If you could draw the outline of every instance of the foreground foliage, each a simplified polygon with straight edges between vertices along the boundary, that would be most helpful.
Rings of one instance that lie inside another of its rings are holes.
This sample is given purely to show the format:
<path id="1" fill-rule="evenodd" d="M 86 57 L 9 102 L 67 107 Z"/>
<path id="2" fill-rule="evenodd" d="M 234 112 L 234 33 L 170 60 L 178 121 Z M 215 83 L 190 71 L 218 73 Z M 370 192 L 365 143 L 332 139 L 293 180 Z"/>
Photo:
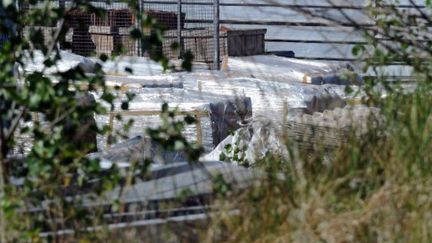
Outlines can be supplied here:
<path id="1" fill-rule="evenodd" d="M 0 1 L 0 185 L 0 242 L 33 241 L 60 241 L 62 237 L 55 233 L 60 229 L 74 229 L 73 235 L 80 240 L 96 240 L 103 236 L 103 208 L 90 211 L 79 206 L 83 203 L 96 199 L 113 188 L 121 185 L 122 177 L 115 165 L 110 170 L 102 170 L 99 160 L 90 158 L 86 155 L 96 150 L 96 141 L 84 137 L 111 134 L 110 141 L 115 141 L 117 135 L 123 135 L 131 124 L 129 121 L 120 134 L 113 133 L 108 126 L 98 127 L 92 121 L 95 114 L 104 115 L 113 110 L 121 99 L 121 109 L 126 109 L 133 95 L 118 96 L 120 87 L 110 87 L 106 85 L 101 63 L 106 62 L 110 58 L 103 54 L 99 56 L 99 62 L 92 67 L 92 75 L 80 66 L 68 71 L 59 71 L 58 65 L 62 58 L 58 43 L 65 39 L 68 30 L 66 9 L 61 6 L 54 6 L 51 1 L 20 1 L 21 6 L 28 6 L 27 10 L 19 9 L 16 1 Z M 163 29 L 152 19 L 138 12 L 138 1 L 125 1 L 136 16 L 137 26 L 130 31 L 131 38 L 142 43 L 141 49 L 148 52 L 151 59 L 161 63 L 164 69 L 171 68 L 166 58 L 157 51 L 161 48 Z M 72 1 L 69 7 L 101 17 L 106 14 L 104 9 L 95 7 L 87 1 Z M 44 68 L 33 72 L 25 73 L 25 63 L 29 63 L 37 52 L 42 53 Z M 42 31 L 38 26 L 57 26 L 51 40 L 46 40 Z M 97 92 L 101 98 L 98 102 L 89 96 L 89 92 Z M 191 59 L 183 62 L 183 67 L 190 67 Z M 22 33 L 24 26 L 29 28 L 27 36 Z M 118 201 L 111 204 L 113 209 L 119 208 Z M 121 55 L 123 50 L 119 46 L 116 55 Z M 95 232 L 91 227 L 99 227 L 101 232 Z M 143 163 L 142 167 L 148 167 L 148 163 Z M 127 72 L 134 71 L 126 67 Z M 116 119 L 122 119 L 119 115 Z"/>
<path id="2" fill-rule="evenodd" d="M 367 13 L 377 22 L 373 29 L 361 29 L 370 43 L 365 46 L 356 46 L 353 52 L 366 63 L 365 70 L 372 70 L 375 74 L 375 78 L 368 78 L 363 89 L 364 93 L 363 102 L 368 105 L 381 108 L 380 127 L 371 127 L 367 136 L 360 138 L 354 137 L 335 151 L 330 164 L 324 163 L 320 155 L 317 160 L 302 156 L 293 161 L 282 161 L 276 156 L 270 156 L 262 163 L 272 179 L 253 189 L 236 200 L 239 212 L 237 217 L 225 217 L 217 221 L 217 225 L 229 231 L 227 239 L 234 242 L 430 242 L 432 238 L 432 193 L 431 189 L 432 177 L 432 139 L 432 118 L 431 77 L 432 43 L 429 38 L 428 28 L 431 24 L 431 4 L 427 0 L 427 8 L 415 8 L 410 11 L 403 11 L 382 1 L 372 1 Z M 415 79 L 416 88 L 412 91 L 407 91 L 405 79 L 389 83 L 389 74 L 384 71 L 387 66 L 396 62 L 406 68 Z M 273 179 L 282 172 L 288 180 Z M 290 148 L 290 140 L 286 144 Z M 232 204 L 226 206 L 231 209 Z"/>
<path id="3" fill-rule="evenodd" d="M 353 137 L 334 152 L 331 163 L 323 163 L 324 155 L 300 156 L 288 161 L 277 155 L 268 155 L 257 167 L 267 172 L 267 178 L 240 196 L 230 194 L 230 186 L 221 181 L 216 184 L 222 210 L 213 217 L 210 226 L 201 231 L 202 240 L 210 241 L 221 238 L 234 242 L 346 242 L 381 242 L 385 241 L 430 242 L 432 237 L 432 171 L 431 167 L 432 135 L 431 60 L 432 44 L 428 38 L 427 28 L 431 25 L 429 5 L 414 18 L 390 6 L 380 7 L 381 1 L 376 1 L 367 11 L 377 22 L 376 29 L 363 30 L 370 41 L 369 45 L 356 47 L 352 51 L 367 62 L 365 69 L 376 71 L 376 78 L 366 80 L 364 103 L 381 109 L 380 127 L 371 127 L 366 137 Z M 98 161 L 85 156 L 94 149 L 94 144 L 74 144 L 74 138 L 65 139 L 65 134 L 74 134 L 80 127 L 80 119 L 106 113 L 110 110 L 97 103 L 82 107 L 77 98 L 97 89 L 106 103 L 113 105 L 116 96 L 106 87 L 100 65 L 96 65 L 95 75 L 89 76 L 79 69 L 64 73 L 56 72 L 47 78 L 42 71 L 14 77 L 16 64 L 21 66 L 25 54 L 33 51 L 34 43 L 43 43 L 40 32 L 34 30 L 29 41 L 20 37 L 15 30 L 25 24 L 34 26 L 60 22 L 65 10 L 48 7 L 35 9 L 23 17 L 13 4 L 8 4 L 6 13 L 0 15 L 1 33 L 7 33 L 9 40 L 1 45 L 0 64 L 0 149 L 2 225 L 0 234 L 2 241 L 18 241 L 67 240 L 56 235 L 41 237 L 41 232 L 54 232 L 59 229 L 70 228 L 76 229 L 74 238 L 89 241 L 102 240 L 107 232 L 87 230 L 89 226 L 100 226 L 103 213 L 96 210 L 90 213 L 76 206 L 85 199 L 78 196 L 73 198 L 67 197 L 75 190 L 84 190 L 102 172 Z M 155 140 L 169 148 L 181 147 L 187 150 L 191 160 L 196 160 L 202 149 L 189 143 L 181 135 L 182 123 L 175 120 L 173 113 L 164 105 L 164 125 L 159 129 L 149 131 Z M 410 67 L 417 86 L 413 92 L 406 92 L 402 82 L 390 84 L 380 69 L 395 61 Z M 11 159 L 10 155 L 17 142 L 14 137 L 16 133 L 31 135 L 33 145 L 27 157 Z M 119 184 L 122 177 L 114 166 L 91 194 L 95 198 Z M 58 46 L 42 46 L 46 68 L 54 66 L 60 59 Z M 154 27 L 155 43 L 147 43 L 150 50 L 160 45 L 160 30 L 152 20 L 138 14 L 142 29 Z M 100 14 L 104 12 L 78 0 L 76 6 Z M 44 116 L 44 123 L 36 122 L 33 126 L 25 125 L 37 115 Z M 110 129 L 91 127 L 98 134 L 107 135 Z M 167 60 L 155 53 L 153 58 L 167 67 Z M 134 29 L 130 35 L 142 39 L 141 29 Z M 25 178 L 18 188 L 10 178 Z M 376 38 L 378 34 L 392 41 L 382 42 Z M 292 151 L 291 141 L 286 141 L 287 150 Z M 66 31 L 59 31 L 57 38 L 61 39 Z M 136 9 L 136 2 L 130 1 L 131 8 Z M 122 208 L 113 201 L 113 208 Z M 101 61 L 106 61 L 108 57 L 100 56 Z M 21 168 L 11 168 L 18 163 Z M 43 201 L 43 211 L 38 208 Z M 231 214 L 232 209 L 236 210 L 236 215 Z M 122 107 L 127 108 L 127 99 Z M 30 209 L 35 213 L 25 214 Z M 388 96 L 381 96 L 384 90 Z M 186 123 L 193 122 L 187 117 Z"/>

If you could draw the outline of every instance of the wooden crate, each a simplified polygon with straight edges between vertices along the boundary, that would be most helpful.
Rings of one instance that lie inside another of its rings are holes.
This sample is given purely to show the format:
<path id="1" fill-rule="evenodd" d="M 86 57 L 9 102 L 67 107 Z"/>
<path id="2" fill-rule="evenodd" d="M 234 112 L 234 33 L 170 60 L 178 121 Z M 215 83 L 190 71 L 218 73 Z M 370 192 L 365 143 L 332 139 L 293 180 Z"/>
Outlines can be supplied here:
<path id="1" fill-rule="evenodd" d="M 82 9 L 76 8 L 72 9 L 71 9 L 66 12 L 65 21 L 65 25 L 70 28 L 77 29 L 87 29 L 92 23 L 94 14 L 88 12 Z"/>
<path id="2" fill-rule="evenodd" d="M 124 48 L 126 52 L 125 55 L 130 56 L 137 56 L 138 54 L 138 42 L 130 37 L 130 34 L 131 28 L 125 27 L 120 27 L 118 31 L 119 32 L 119 36 L 117 40 L 119 44 L 120 45 Z"/>
<path id="3" fill-rule="evenodd" d="M 176 12 L 163 11 L 155 10 L 146 10 L 144 13 L 148 16 L 156 20 L 164 29 L 169 30 L 177 29 L 178 16 Z M 183 30 L 184 26 L 186 14 L 185 13 L 181 13 L 181 27 Z"/>
<path id="4" fill-rule="evenodd" d="M 92 40 L 95 46 L 95 52 L 98 54 L 103 54 L 112 55 L 114 51 L 119 51 L 122 46 L 126 51 L 125 55 L 131 56 L 135 56 L 138 54 L 137 49 L 137 42 L 129 37 L 130 28 L 120 28 L 108 26 L 90 26 L 89 31 Z"/>
<path id="5" fill-rule="evenodd" d="M 220 31 L 220 54 L 221 58 L 226 55 L 231 56 L 245 56 L 265 54 L 265 38 L 266 29 L 253 29 L 251 30 L 226 30 Z M 213 29 L 186 29 L 181 32 L 184 50 L 190 50 L 194 56 L 194 61 L 209 63 L 213 61 L 214 51 Z M 177 30 L 165 31 L 165 38 L 162 49 L 164 55 L 171 59 L 175 59 L 179 57 L 179 52 L 174 52 L 171 48 L 173 43 L 177 42 Z"/>
<path id="6" fill-rule="evenodd" d="M 200 62 L 204 62 L 208 63 L 213 62 L 214 50 L 214 46 L 213 31 L 210 29 L 191 29 L 187 30 L 182 30 L 182 36 L 183 46 L 185 51 L 191 51 L 194 56 L 194 61 Z M 177 30 L 172 30 L 170 31 L 166 31 L 162 49 L 163 49 L 163 54 L 169 58 L 174 59 L 178 58 L 178 52 L 173 52 L 171 47 L 173 43 L 177 42 Z M 221 56 L 226 55 L 227 51 L 226 39 L 227 40 L 225 32 L 220 32 L 220 50 Z"/>
<path id="7" fill-rule="evenodd" d="M 129 27 L 135 24 L 135 17 L 131 10 L 129 9 L 112 9 L 107 11 L 104 15 L 100 16 L 92 15 L 91 25 L 103 26 L 122 27 Z"/>
<path id="8" fill-rule="evenodd" d="M 267 31 L 266 29 L 252 29 L 248 30 L 228 30 L 227 34 L 228 56 L 245 56 L 258 55 L 265 54 L 265 35 Z"/>

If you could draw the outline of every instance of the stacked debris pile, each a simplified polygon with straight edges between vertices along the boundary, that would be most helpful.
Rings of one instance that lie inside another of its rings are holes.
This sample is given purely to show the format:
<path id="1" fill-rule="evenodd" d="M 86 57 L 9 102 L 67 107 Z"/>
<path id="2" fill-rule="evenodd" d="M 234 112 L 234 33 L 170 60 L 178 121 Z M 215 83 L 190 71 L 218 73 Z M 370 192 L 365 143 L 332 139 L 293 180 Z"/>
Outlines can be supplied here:
<path id="1" fill-rule="evenodd" d="M 294 118 L 288 121 L 286 125 L 281 130 L 273 125 L 268 123 L 255 123 L 250 127 L 240 129 L 220 143 L 215 150 L 203 157 L 203 160 L 221 160 L 232 161 L 249 166 L 269 155 L 278 155 L 289 160 L 287 146 L 292 146 L 301 152 L 312 153 L 320 152 L 329 153 L 354 136 L 360 139 L 365 134 L 372 128 L 377 128 L 382 120 L 380 120 L 379 109 L 363 106 L 352 106 L 354 107 L 337 108 L 333 110 L 327 110 L 323 112 L 316 112 L 312 115 L 306 114 Z"/>

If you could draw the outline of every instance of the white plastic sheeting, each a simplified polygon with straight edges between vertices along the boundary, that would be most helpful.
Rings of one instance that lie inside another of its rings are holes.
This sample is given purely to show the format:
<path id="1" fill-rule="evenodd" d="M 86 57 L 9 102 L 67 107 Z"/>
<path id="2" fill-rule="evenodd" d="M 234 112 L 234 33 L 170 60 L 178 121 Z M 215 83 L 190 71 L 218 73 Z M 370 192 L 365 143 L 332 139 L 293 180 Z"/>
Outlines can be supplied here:
<path id="1" fill-rule="evenodd" d="M 341 77 L 351 70 L 343 66 L 274 56 L 253 56 L 249 57 L 230 57 L 224 63 L 222 71 L 209 71 L 199 65 L 194 66 L 194 71 L 190 73 L 164 73 L 158 64 L 143 58 L 127 58 L 118 60 L 118 64 L 108 63 L 104 65 L 104 70 L 108 73 L 116 73 L 123 76 L 117 78 L 120 83 L 124 75 L 129 79 L 136 80 L 136 84 L 152 81 L 156 82 L 182 82 L 185 89 L 221 95 L 246 96 L 251 98 L 254 117 L 270 117 L 274 120 L 284 120 L 283 114 L 287 111 L 294 115 L 299 111 L 313 112 L 345 105 L 340 99 L 345 99 L 345 86 L 332 84 L 320 85 L 313 85 L 303 82 L 310 77 L 316 79 L 339 82 Z M 123 70 L 127 65 L 135 70 L 132 76 Z M 115 75 L 110 80 L 115 81 Z"/>
<path id="2" fill-rule="evenodd" d="M 252 112 L 254 120 L 269 120 L 281 124 L 287 117 L 294 117 L 304 112 L 311 113 L 331 108 L 345 106 L 345 86 L 332 84 L 320 85 L 312 85 L 304 82 L 304 78 L 311 74 L 319 74 L 323 77 L 332 77 L 339 73 L 341 77 L 345 71 L 350 71 L 346 67 L 318 62 L 305 61 L 274 56 L 231 57 L 224 64 L 224 71 L 210 71 L 199 65 L 194 66 L 194 71 L 190 73 L 182 72 L 172 72 L 164 73 L 159 64 L 142 57 L 127 57 L 105 63 L 102 67 L 107 74 L 107 80 L 118 85 L 125 85 L 137 94 L 137 98 L 130 104 L 130 109 L 149 110 L 160 110 L 161 103 L 168 102 L 173 107 L 177 107 L 181 110 L 204 110 L 212 103 L 216 103 L 229 97 L 250 97 L 252 105 Z M 204 143 L 207 149 L 211 149 L 220 142 L 219 138 L 215 140 L 210 129 L 203 129 Z M 140 118 L 134 131 L 143 131 L 146 126 L 154 126 L 159 118 L 153 116 L 152 120 Z M 192 138 L 196 137 L 194 128 L 187 128 L 186 134 Z M 161 87 L 171 84 L 179 84 L 171 87 L 183 87 L 183 89 L 168 88 L 160 89 L 157 84 Z M 203 119 L 203 126 L 210 128 L 212 121 L 208 119 Z M 140 88 L 150 83 L 156 84 L 149 88 Z M 125 68 L 133 69 L 133 74 L 126 72 Z"/>
<path id="3" fill-rule="evenodd" d="M 264 80 L 283 82 L 299 82 L 313 84 L 358 84 L 363 82 L 358 75 L 353 75 L 352 67 L 348 65 L 334 64 L 330 64 L 321 62 L 301 60 L 293 58 L 280 57 L 271 55 L 259 55 L 261 56 L 231 57 L 227 58 L 222 68 L 232 76 L 246 76 L 258 78 Z"/>
<path id="4" fill-rule="evenodd" d="M 255 164 L 258 161 L 262 159 L 267 155 L 279 155 L 283 158 L 288 158 L 288 152 L 286 147 L 281 139 L 280 134 L 281 134 L 275 127 L 262 124 L 255 124 L 254 128 L 241 128 L 221 142 L 213 151 L 203 156 L 200 160 L 204 161 L 223 160 L 237 164 L 250 166 Z"/>
<path id="5" fill-rule="evenodd" d="M 297 82 L 285 83 L 259 79 L 242 77 L 232 78 L 224 77 L 224 75 L 212 75 L 208 73 L 193 73 L 184 77 L 185 81 L 185 87 L 194 86 L 189 83 L 194 82 L 196 86 L 193 88 L 217 94 L 243 95 L 251 98 L 254 117 L 267 119 L 270 118 L 275 121 L 280 121 L 284 119 L 284 115 L 287 111 L 289 115 L 296 115 L 298 110 L 307 111 L 321 111 L 326 108 L 333 107 L 338 104 L 330 101 L 341 101 L 343 97 L 345 86 L 333 85 L 315 85 L 305 84 Z M 341 106 L 344 102 L 339 102 Z"/>
<path id="6" fill-rule="evenodd" d="M 130 105 L 129 109 L 136 110 L 160 110 L 162 102 L 167 102 L 181 110 L 208 110 L 211 104 L 223 103 L 228 99 L 233 101 L 235 97 L 250 97 L 253 119 L 262 121 L 271 120 L 280 124 L 288 118 L 294 117 L 303 112 L 311 113 L 345 105 L 344 99 L 348 98 L 344 93 L 345 86 L 332 84 L 320 85 L 312 85 L 306 82 L 309 77 L 318 76 L 323 80 L 343 76 L 346 71 L 351 71 L 347 67 L 319 62 L 306 61 L 274 56 L 254 56 L 250 57 L 231 57 L 223 63 L 223 71 L 210 71 L 199 65 L 194 66 L 194 72 L 190 73 L 182 72 L 169 72 L 165 73 L 159 64 L 143 57 L 123 57 L 101 64 L 105 72 L 108 85 L 118 85 L 137 93 L 137 97 Z M 87 58 L 66 52 L 61 52 L 62 59 L 57 66 L 44 70 L 48 74 L 55 69 L 63 71 L 79 66 L 90 72 L 96 62 L 100 62 L 95 58 Z M 33 59 L 29 59 L 25 66 L 25 72 L 43 71 L 43 55 L 36 51 Z M 159 118 L 155 116 L 149 120 L 141 117 L 135 124 L 135 131 L 141 131 L 130 135 L 141 135 L 146 126 L 155 126 Z M 214 140 L 214 129 L 203 129 L 204 143 L 213 146 L 218 143 L 221 138 Z M 99 125 L 108 123 L 108 117 L 97 117 Z M 203 126 L 212 127 L 212 119 L 202 119 Z M 195 128 L 191 128 L 186 131 L 187 136 L 195 137 Z M 125 69 L 133 70 L 132 74 Z M 101 141 L 98 147 L 103 148 Z M 222 111 L 219 116 L 224 116 Z"/>
<path id="7" fill-rule="evenodd" d="M 77 67 L 81 67 L 84 71 L 89 73 L 93 72 L 95 63 L 94 61 L 88 58 L 81 56 L 65 51 L 60 51 L 61 60 L 58 61 L 57 65 L 52 67 L 48 68 L 44 65 L 45 57 L 41 51 L 37 50 L 32 52 L 31 56 L 29 52 L 25 54 L 24 65 L 24 70 L 18 70 L 21 72 L 31 73 L 34 72 L 42 72 L 45 74 L 50 74 L 54 72 L 64 72 Z"/>

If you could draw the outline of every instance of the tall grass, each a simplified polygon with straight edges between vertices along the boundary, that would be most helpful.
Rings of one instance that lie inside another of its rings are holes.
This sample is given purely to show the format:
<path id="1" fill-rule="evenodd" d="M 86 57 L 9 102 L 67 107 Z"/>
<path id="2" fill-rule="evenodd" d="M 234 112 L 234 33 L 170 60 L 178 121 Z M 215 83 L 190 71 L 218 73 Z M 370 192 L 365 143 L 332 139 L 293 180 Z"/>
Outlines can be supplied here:
<path id="1" fill-rule="evenodd" d="M 268 172 L 270 180 L 265 180 L 240 196 L 223 200 L 227 208 L 235 208 L 240 211 L 234 216 L 215 216 L 214 228 L 227 230 L 226 240 L 230 242 L 432 242 L 432 127 L 431 46 L 430 42 L 417 41 L 429 35 L 427 26 L 431 24 L 431 6 L 427 0 L 425 9 L 413 9 L 410 13 L 379 0 L 371 2 L 369 13 L 376 26 L 372 29 L 358 30 L 364 32 L 370 42 L 367 47 L 355 47 L 355 53 L 367 63 L 365 69 L 376 71 L 395 61 L 412 68 L 412 75 L 415 79 L 416 89 L 409 91 L 403 88 L 403 82 L 388 83 L 385 75 L 378 72 L 376 78 L 368 79 L 363 87 L 366 97 L 362 100 L 369 106 L 379 108 L 379 114 L 369 118 L 367 133 L 356 137 L 356 131 L 336 149 L 331 154 L 329 163 L 324 163 L 324 156 L 330 156 L 319 151 L 302 153 L 290 160 L 284 160 L 276 156 L 267 156 L 260 165 Z M 288 150 L 293 150 L 292 141 L 286 141 Z M 377 33 L 389 41 L 380 41 L 377 37 Z M 218 232 L 212 228 L 209 233 Z M 283 174 L 283 179 L 276 175 Z M 383 89 L 387 95 L 383 96 Z"/>
<path id="2" fill-rule="evenodd" d="M 301 156 L 289 161 L 282 160 L 276 156 L 268 156 L 261 165 L 268 172 L 269 178 L 241 196 L 230 200 L 228 206 L 239 210 L 237 216 L 217 217 L 215 227 L 220 227 L 226 230 L 227 240 L 231 242 L 430 242 L 432 238 L 432 146 L 431 140 L 432 118 L 432 103 L 431 90 L 427 82 L 421 82 L 413 93 L 407 93 L 400 89 L 395 89 L 386 99 L 370 97 L 368 101 L 374 106 L 380 108 L 380 114 L 371 118 L 368 133 L 360 137 L 352 136 L 332 153 L 331 164 L 324 164 L 321 156 Z M 283 173 L 285 179 L 281 180 L 276 175 Z M 291 148 L 291 143 L 286 144 Z"/>

